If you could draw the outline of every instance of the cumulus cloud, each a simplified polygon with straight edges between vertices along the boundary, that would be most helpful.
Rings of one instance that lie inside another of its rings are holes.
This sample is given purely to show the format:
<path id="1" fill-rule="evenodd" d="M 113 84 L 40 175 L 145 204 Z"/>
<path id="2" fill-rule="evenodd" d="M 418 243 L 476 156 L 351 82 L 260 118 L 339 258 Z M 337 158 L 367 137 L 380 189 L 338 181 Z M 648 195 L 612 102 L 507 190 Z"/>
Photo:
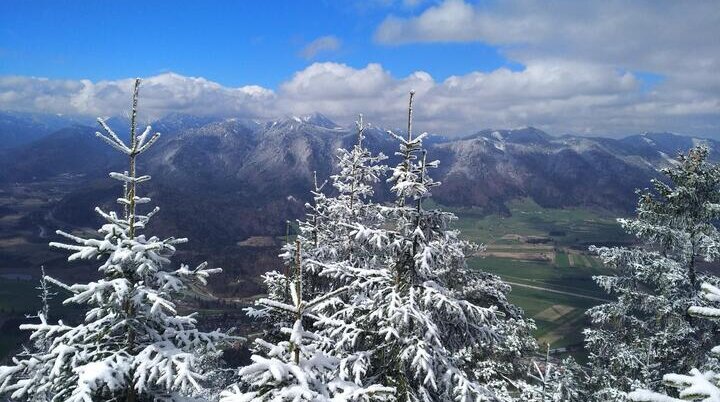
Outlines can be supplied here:
<path id="1" fill-rule="evenodd" d="M 720 51 L 716 38 L 720 37 L 720 7 L 713 1 L 678 2 L 674 1 L 624 1 L 580 2 L 572 0 L 558 0 L 547 2 L 520 0 L 472 4 L 461 0 L 446 0 L 410 17 L 388 16 L 375 31 L 375 41 L 390 45 L 402 45 L 406 43 L 447 42 L 480 42 L 497 46 L 510 58 L 527 66 L 527 71 L 551 63 L 563 66 L 575 65 L 596 70 L 648 72 L 661 76 L 664 80 L 648 94 L 623 95 L 621 91 L 614 95 L 631 103 L 621 110 L 617 104 L 613 110 L 617 114 L 631 110 L 640 114 L 637 126 L 641 126 L 643 116 L 654 110 L 658 120 L 668 120 L 670 114 L 704 116 L 686 124 L 719 134 L 716 122 L 720 113 Z M 576 69 L 567 73 L 574 75 L 586 73 Z M 590 119 L 587 126 L 599 125 Z"/>
<path id="2" fill-rule="evenodd" d="M 484 73 L 479 71 L 438 80 L 422 70 L 399 78 L 376 62 L 359 68 L 337 63 L 314 63 L 292 75 L 275 90 L 259 86 L 227 87 L 204 78 L 168 73 L 145 78 L 141 92 L 143 118 L 153 120 L 171 112 L 205 115 L 267 119 L 288 115 L 320 112 L 345 125 L 358 113 L 364 113 L 371 122 L 388 127 L 403 127 L 408 90 L 417 90 L 417 129 L 446 134 L 466 134 L 487 127 L 502 128 L 533 125 L 555 134 L 572 133 L 619 135 L 637 132 L 667 130 L 720 138 L 720 52 L 716 38 L 720 37 L 720 9 L 715 2 L 636 1 L 630 2 L 612 0 L 600 2 L 510 0 L 501 2 L 468 3 L 461 0 L 446 0 L 420 10 L 414 17 L 388 16 L 376 30 L 375 40 L 388 45 L 423 42 L 479 41 L 499 47 L 510 58 L 523 64 L 519 71 L 502 68 Z M 0 77 L 0 109 L 99 116 L 119 115 L 127 110 L 133 79 L 99 81 L 79 80 L 57 80 L 18 76 Z M 340 41 L 331 35 L 314 40 L 300 53 L 310 59 L 321 52 L 340 48 Z M 661 82 L 648 87 L 643 81 L 646 72 L 661 76 Z"/>
<path id="3" fill-rule="evenodd" d="M 300 55 L 304 58 L 308 60 L 314 59 L 317 55 L 324 52 L 328 52 L 337 51 L 341 46 L 341 41 L 337 37 L 330 35 L 326 36 L 323 36 L 316 39 L 307 44 L 300 52 Z"/>
<path id="4" fill-rule="evenodd" d="M 375 39 L 379 42 L 389 44 L 428 42 L 460 42 L 477 41 L 505 47 L 508 54 L 524 60 L 542 57 L 555 57 L 621 64 L 649 71 L 669 71 L 693 60 L 716 63 L 720 57 L 716 39 L 720 34 L 720 7 L 713 1 L 678 2 L 674 1 L 624 1 L 580 2 L 572 0 L 558 0 L 547 2 L 523 0 L 471 4 L 461 0 L 447 0 L 426 9 L 416 16 L 404 18 L 388 16 L 375 31 Z"/>
<path id="5" fill-rule="evenodd" d="M 511 0 L 486 4 L 469 4 L 462 0 L 447 0 L 427 9 L 416 16 L 405 18 L 390 16 L 384 20 L 375 32 L 375 38 L 379 43 L 396 44 L 427 42 L 463 42 L 476 41 L 499 46 L 511 57 L 522 62 L 543 58 L 558 58 L 603 64 L 639 71 L 648 71 L 666 75 L 679 75 L 705 82 L 709 77 L 705 75 L 698 77 L 694 74 L 716 72 L 720 66 L 720 49 L 715 38 L 720 37 L 720 7 L 713 1 L 678 2 L 674 1 L 622 1 L 582 2 L 567 0 L 544 2 L 528 0 Z M 712 83 L 717 90 L 720 78 L 713 78 Z"/>
<path id="6" fill-rule="evenodd" d="M 518 72 L 503 68 L 488 72 L 475 72 L 438 81 L 426 72 L 418 71 L 404 77 L 396 77 L 378 63 L 359 68 L 337 63 L 315 63 L 294 74 L 275 91 L 257 86 L 231 88 L 205 79 L 168 73 L 146 78 L 141 89 L 141 108 L 148 121 L 172 112 L 231 117 L 242 117 L 266 119 L 320 112 L 342 124 L 349 124 L 357 113 L 364 113 L 369 121 L 388 128 L 404 126 L 407 93 L 411 88 L 416 91 L 416 128 L 420 130 L 449 135 L 470 133 L 487 127 L 502 128 L 533 125 L 555 134 L 571 133 L 607 135 L 618 135 L 647 131 L 669 130 L 696 135 L 717 136 L 720 125 L 720 104 L 717 99 L 699 97 L 694 93 L 661 86 L 652 91 L 646 91 L 636 74 L 596 63 L 558 59 L 537 59 Z M 27 77 L 0 77 L 0 109 L 108 116 L 120 114 L 127 109 L 133 79 L 93 82 L 89 81 L 55 80 Z"/>
<path id="7" fill-rule="evenodd" d="M 352 112 L 363 112 L 368 118 L 386 126 L 402 127 L 404 121 L 407 93 L 411 88 L 416 91 L 417 129 L 447 134 L 469 133 L 484 127 L 510 127 L 526 125 L 537 125 L 553 132 L 606 130 L 611 125 L 595 109 L 606 109 L 611 113 L 626 107 L 639 94 L 640 82 L 631 74 L 592 66 L 564 65 L 553 62 L 535 64 L 519 72 L 501 69 L 488 73 L 477 72 L 461 76 L 453 76 L 441 82 L 436 81 L 426 72 L 416 72 L 404 78 L 395 78 L 379 65 L 373 63 L 360 70 L 336 63 L 315 64 L 294 75 L 292 79 L 282 85 L 278 93 L 279 109 L 298 114 L 320 111 L 332 117 L 349 119 Z M 625 119 L 612 130 L 625 129 L 630 119 Z"/>
<path id="8" fill-rule="evenodd" d="M 93 82 L 88 80 L 54 80 L 43 78 L 16 76 L 0 77 L 0 109 L 36 112 L 78 115 L 107 116 L 118 115 L 126 111 L 131 94 L 134 78 Z M 166 73 L 144 79 L 141 89 L 143 119 L 152 120 L 173 112 L 202 115 L 235 115 L 241 117 L 263 117 L 276 96 L 272 90 L 256 86 L 247 86 L 236 88 L 229 88 L 203 78 L 189 77 L 173 73 Z"/>
<path id="9" fill-rule="evenodd" d="M 457 0 L 452 0 L 439 5 L 431 7 L 418 16 L 411 18 L 399 18 L 391 15 L 385 19 L 375 33 L 375 39 L 382 43 L 397 44 L 421 42 L 471 41 L 485 38 L 486 34 L 484 24 L 480 24 L 480 16 L 476 14 L 473 6 Z"/>

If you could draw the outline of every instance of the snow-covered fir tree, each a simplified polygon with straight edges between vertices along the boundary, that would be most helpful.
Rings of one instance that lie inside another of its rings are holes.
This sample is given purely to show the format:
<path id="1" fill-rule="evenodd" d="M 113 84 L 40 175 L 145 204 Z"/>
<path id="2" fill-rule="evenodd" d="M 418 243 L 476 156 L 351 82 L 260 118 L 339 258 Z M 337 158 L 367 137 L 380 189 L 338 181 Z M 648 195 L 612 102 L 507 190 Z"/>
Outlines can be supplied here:
<path id="1" fill-rule="evenodd" d="M 140 135 L 136 131 L 138 93 L 140 82 L 138 78 L 134 84 L 129 143 L 124 142 L 102 119 L 98 120 L 104 132 L 96 135 L 116 150 L 129 157 L 129 169 L 123 173 L 111 173 L 110 177 L 123 183 L 122 196 L 118 199 L 122 212 L 95 210 L 106 221 L 99 230 L 100 238 L 86 238 L 59 231 L 70 243 L 50 243 L 54 247 L 70 251 L 69 260 L 99 260 L 101 279 L 84 284 L 64 285 L 54 279 L 50 282 L 60 285 L 71 294 L 64 302 L 86 307 L 84 322 L 74 325 L 61 321 L 53 325 L 41 314 L 39 323 L 23 325 L 22 329 L 32 331 L 31 339 L 47 342 L 47 349 L 14 358 L 11 365 L 0 367 L 0 392 L 18 400 L 31 400 L 41 397 L 45 400 L 74 402 L 182 400 L 201 388 L 203 369 L 198 363 L 201 354 L 214 351 L 216 344 L 227 337 L 220 331 L 204 332 L 197 329 L 195 314 L 180 315 L 175 301 L 206 283 L 207 277 L 220 269 L 208 269 L 206 262 L 193 269 L 185 265 L 170 270 L 170 260 L 178 245 L 187 240 L 175 238 L 162 239 L 142 233 L 151 217 L 159 211 L 157 207 L 145 213 L 138 211 L 151 200 L 138 194 L 139 185 L 151 179 L 146 175 L 137 175 L 136 159 L 159 139 L 159 134 L 153 134 L 149 125 Z"/>
<path id="2" fill-rule="evenodd" d="M 363 386 L 351 381 L 343 380 L 338 374 L 340 370 L 340 360 L 324 351 L 322 346 L 328 343 L 317 333 L 305 328 L 304 322 L 310 322 L 315 319 L 314 314 L 327 301 L 346 291 L 346 288 L 340 288 L 308 301 L 303 298 L 303 264 L 300 240 L 296 240 L 293 256 L 295 262 L 291 280 L 289 280 L 291 301 L 289 305 L 269 298 L 260 299 L 257 304 L 263 308 L 259 310 L 264 317 L 276 315 L 292 317 L 293 326 L 280 329 L 285 339 L 273 344 L 262 339 L 255 339 L 256 351 L 251 358 L 253 363 L 239 370 L 239 383 L 222 394 L 221 402 L 310 401 L 314 402 L 337 401 L 382 401 L 393 400 L 394 389 L 375 384 L 367 386 Z"/>
<path id="3" fill-rule="evenodd" d="M 307 212 L 306 219 L 298 221 L 299 233 L 296 240 L 301 245 L 303 266 L 302 282 L 304 295 L 310 299 L 319 298 L 324 301 L 315 305 L 312 314 L 303 318 L 310 328 L 324 314 L 334 314 L 350 303 L 354 296 L 348 290 L 340 293 L 335 292 L 349 283 L 347 273 L 341 271 L 325 272 L 325 266 L 330 265 L 336 267 L 339 261 L 350 264 L 368 255 L 366 248 L 356 247 L 349 239 L 355 222 L 362 222 L 367 225 L 375 225 L 380 221 L 379 206 L 372 202 L 373 188 L 381 179 L 387 167 L 379 163 L 387 158 L 382 154 L 374 155 L 363 145 L 365 126 L 361 115 L 357 122 L 357 138 L 352 150 L 339 149 L 337 156 L 337 174 L 330 177 L 331 187 L 327 182 L 319 183 L 315 175 L 311 202 L 306 204 Z M 334 335 L 332 329 L 324 328 L 317 333 L 326 341 L 323 347 L 340 362 L 338 375 L 341 380 L 354 382 L 358 387 L 365 383 L 363 374 L 365 361 L 363 351 L 334 347 L 331 339 Z M 291 291 L 294 278 L 291 274 L 296 264 L 297 251 L 294 243 L 287 241 L 281 255 L 287 268 L 284 272 L 269 272 L 263 276 L 269 300 L 292 305 Z M 267 341 L 279 342 L 287 340 L 282 328 L 293 327 L 294 316 L 261 304 L 248 310 L 251 316 L 260 318 L 267 324 L 263 337 Z M 335 190 L 331 197 L 325 194 L 329 186 Z M 322 297 L 329 293 L 334 297 Z"/>
<path id="4" fill-rule="evenodd" d="M 628 232 L 637 236 L 644 244 L 637 248 L 609 247 L 592 248 L 613 271 L 615 275 L 595 277 L 596 283 L 618 300 L 589 309 L 592 327 L 585 331 L 586 348 L 589 352 L 592 383 L 597 400 L 624 400 L 630 390 L 638 388 L 658 389 L 664 371 L 686 372 L 693 367 L 704 369 L 712 368 L 712 363 L 704 353 L 714 341 L 718 328 L 716 323 L 691 317 L 687 312 L 689 307 L 698 303 L 699 284 L 704 281 L 717 282 L 698 270 L 698 262 L 717 260 L 720 237 L 715 223 L 720 215 L 720 167 L 707 162 L 708 148 L 699 146 L 678 157 L 677 164 L 662 170 L 668 180 L 652 180 L 653 190 L 640 191 L 636 218 L 618 220 Z"/>
<path id="5" fill-rule="evenodd" d="M 351 150 L 341 148 L 337 150 L 337 173 L 330 177 L 330 184 L 336 193 L 329 197 L 323 191 L 327 182 L 318 185 L 316 177 L 312 204 L 305 205 L 308 210 L 307 219 L 299 222 L 300 233 L 298 238 L 303 245 L 307 259 L 310 260 L 306 277 L 309 295 L 316 295 L 345 285 L 343 278 L 336 276 L 321 275 L 322 267 L 311 261 L 351 261 L 365 257 L 363 248 L 356 248 L 350 238 L 354 224 L 359 222 L 367 226 L 373 226 L 382 222 L 379 206 L 373 202 L 374 188 L 382 179 L 388 168 L 382 162 L 388 158 L 381 153 L 374 155 L 364 145 L 366 127 L 363 121 L 363 116 L 359 115 L 356 125 L 357 129 L 356 141 Z M 285 252 L 286 261 L 290 254 Z"/>
<path id="6" fill-rule="evenodd" d="M 422 153 L 422 137 L 412 138 L 412 112 L 410 107 L 408 118 L 408 138 L 393 135 L 400 143 L 400 162 L 391 181 L 398 198 L 393 206 L 373 203 L 373 188 L 388 169 L 382 163 L 384 155 L 373 156 L 364 146 L 364 125 L 360 116 L 356 143 L 351 150 L 339 149 L 337 173 L 329 178 L 336 194 L 327 196 L 325 184 L 315 183 L 306 219 L 299 222 L 298 240 L 302 246 L 304 295 L 323 299 L 303 322 L 314 329 L 321 348 L 339 362 L 338 379 L 361 385 L 378 383 L 401 389 L 400 400 L 512 400 L 509 378 L 516 378 L 526 371 L 523 355 L 535 348 L 531 335 L 532 323 L 523 319 L 521 311 L 507 301 L 508 286 L 495 276 L 467 270 L 464 253 L 477 251 L 478 247 L 460 240 L 457 232 L 448 228 L 455 216 L 439 211 L 425 211 L 421 201 L 429 196 L 429 189 L 437 184 L 428 176 L 428 168 L 438 165 L 417 157 Z M 285 332 L 293 325 L 292 315 L 262 303 L 250 313 L 275 324 L 263 337 L 287 343 Z M 272 271 L 264 276 L 269 300 L 291 305 L 292 275 Z M 288 267 L 294 266 L 295 246 L 287 244 L 282 255 Z M 333 292 L 342 287 L 348 288 L 339 294 Z"/>
<path id="7" fill-rule="evenodd" d="M 694 367 L 688 374 L 667 374 L 663 376 L 663 382 L 666 387 L 675 389 L 677 393 L 677 398 L 648 390 L 635 390 L 629 394 L 629 400 L 643 402 L 678 402 L 687 401 L 720 402 L 720 374 L 717 370 L 713 371 L 709 370 L 702 372 Z M 690 307 L 688 313 L 693 316 L 716 321 L 720 319 L 720 308 L 704 305 Z M 720 288 L 707 283 L 701 284 L 702 290 L 701 297 L 707 301 L 717 306 L 720 301 Z M 709 352 L 717 357 L 720 355 L 720 346 L 714 346 Z M 717 331 L 711 335 L 718 336 Z"/>
<path id="8" fill-rule="evenodd" d="M 344 365 L 349 373 L 359 373 L 368 379 L 396 388 L 398 399 L 404 401 L 465 401 L 500 400 L 495 385 L 482 378 L 486 360 L 476 361 L 480 355 L 489 360 L 493 348 L 505 335 L 516 336 L 516 332 L 510 329 L 504 335 L 499 332 L 502 313 L 493 302 L 504 298 L 503 286 L 495 287 L 495 277 L 477 275 L 466 268 L 465 253 L 476 249 L 473 245 L 458 238 L 458 232 L 448 228 L 455 215 L 437 210 L 425 210 L 422 202 L 430 196 L 430 189 L 438 185 L 428 174 L 428 170 L 437 166 L 438 162 L 428 162 L 422 143 L 425 134 L 413 138 L 412 127 L 412 97 L 411 93 L 406 137 L 390 133 L 399 143 L 400 163 L 393 169 L 389 180 L 397 202 L 388 206 L 380 206 L 369 224 L 357 220 L 348 224 L 352 227 L 351 236 L 342 238 L 352 251 L 349 259 L 310 262 L 323 267 L 321 275 L 343 279 L 349 288 L 344 304 L 326 317 L 319 317 L 318 325 L 333 340 L 337 354 L 348 356 Z M 522 342 L 516 338 L 506 344 L 511 349 L 521 350 L 529 338 L 526 333 Z"/>
<path id="9" fill-rule="evenodd" d="M 326 262 L 352 259 L 360 253 L 359 249 L 352 250 L 349 238 L 352 228 L 350 224 L 356 221 L 369 222 L 377 219 L 378 207 L 369 200 L 374 195 L 373 186 L 380 181 L 387 167 L 379 163 L 388 158 L 382 154 L 374 155 L 363 145 L 365 127 L 361 114 L 356 124 L 357 128 L 356 142 L 350 151 L 343 148 L 337 149 L 337 167 L 338 173 L 330 177 L 331 186 L 327 181 L 320 183 L 314 171 L 313 178 L 312 201 L 305 204 L 306 210 L 306 219 L 297 221 L 299 231 L 297 238 L 301 245 L 305 262 L 303 280 L 304 294 L 310 298 L 321 295 L 345 285 L 341 279 L 320 275 L 322 269 L 312 261 L 322 261 Z M 270 271 L 262 276 L 269 299 L 286 303 L 290 303 L 291 273 L 295 263 L 295 244 L 289 240 L 290 221 L 288 221 L 286 240 L 280 256 L 284 261 L 286 268 L 284 272 Z M 283 321 L 283 316 L 278 314 L 263 316 L 261 309 L 250 308 L 251 315 L 261 316 L 265 320 L 280 320 L 266 327 L 265 337 L 275 339 L 273 333 L 277 334 L 277 329 L 291 325 L 292 322 Z M 330 196 L 326 194 L 330 186 L 336 193 Z"/>

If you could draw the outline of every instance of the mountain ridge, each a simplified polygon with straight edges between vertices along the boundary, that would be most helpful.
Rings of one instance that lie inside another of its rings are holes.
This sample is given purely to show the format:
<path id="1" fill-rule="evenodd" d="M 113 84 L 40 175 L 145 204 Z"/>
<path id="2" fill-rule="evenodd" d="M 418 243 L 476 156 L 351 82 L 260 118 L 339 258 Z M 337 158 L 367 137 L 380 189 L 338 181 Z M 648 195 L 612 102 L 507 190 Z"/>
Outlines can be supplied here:
<path id="1" fill-rule="evenodd" d="M 200 118 L 178 114 L 152 124 L 163 130 L 163 139 L 141 161 L 141 171 L 154 176 L 147 190 L 164 209 L 158 220 L 163 228 L 175 228 L 193 238 L 209 244 L 231 244 L 253 235 L 276 235 L 284 230 L 284 221 L 303 216 L 314 172 L 323 180 L 333 174 L 336 150 L 341 147 L 351 147 L 356 139 L 355 127 L 341 127 L 320 114 L 266 121 L 235 118 Z M 618 139 L 571 136 L 553 136 L 533 127 L 515 129 L 484 129 L 459 139 L 431 135 L 426 142 L 430 158 L 441 160 L 440 168 L 432 174 L 444 184 L 434 191 L 436 201 L 449 206 L 476 207 L 487 213 L 508 214 L 507 201 L 526 196 L 545 207 L 585 206 L 628 211 L 635 205 L 634 189 L 648 185 L 650 179 L 658 176 L 658 169 L 671 163 L 671 156 L 703 141 L 711 148 L 711 159 L 719 160 L 720 144 L 715 141 L 664 133 L 643 133 Z M 104 145 L 91 135 L 96 129 L 75 125 L 13 148 L 0 150 L 0 184 L 49 180 L 58 175 L 76 175 L 76 190 L 70 189 L 65 198 L 77 200 L 72 194 L 92 180 L 102 180 L 110 169 L 124 169 L 121 159 L 103 149 Z M 395 164 L 396 144 L 383 129 L 370 124 L 365 131 L 366 145 L 374 152 L 382 152 L 390 157 L 388 164 Z M 60 202 L 48 207 L 58 209 L 56 216 L 72 214 L 70 203 Z M 387 199 L 387 186 L 379 186 L 379 199 Z M 102 185 L 97 188 L 104 194 L 109 191 Z M 86 199 L 103 199 L 87 195 Z M 115 127 L 120 134 L 124 127 Z"/>

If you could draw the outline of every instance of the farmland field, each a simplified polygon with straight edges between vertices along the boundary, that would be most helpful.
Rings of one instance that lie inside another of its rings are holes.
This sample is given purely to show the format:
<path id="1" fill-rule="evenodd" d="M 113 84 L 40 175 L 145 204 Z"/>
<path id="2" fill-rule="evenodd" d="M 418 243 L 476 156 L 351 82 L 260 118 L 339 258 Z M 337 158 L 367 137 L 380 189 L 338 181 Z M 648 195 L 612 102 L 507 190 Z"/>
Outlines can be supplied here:
<path id="1" fill-rule="evenodd" d="M 621 230 L 615 219 L 616 213 L 601 210 L 577 208 L 559 209 L 545 209 L 531 201 L 523 199 L 509 203 L 511 216 L 484 215 L 479 211 L 467 208 L 448 208 L 458 215 L 457 227 L 461 230 L 464 238 L 485 245 L 486 251 L 467 260 L 471 267 L 499 275 L 512 286 L 510 300 L 522 308 L 528 317 L 533 318 L 537 324 L 536 336 L 540 342 L 550 344 L 552 348 L 567 348 L 574 349 L 575 354 L 582 357 L 582 329 L 586 324 L 585 310 L 610 298 L 592 281 L 592 276 L 608 273 L 600 261 L 587 251 L 589 245 L 627 243 L 633 240 Z"/>

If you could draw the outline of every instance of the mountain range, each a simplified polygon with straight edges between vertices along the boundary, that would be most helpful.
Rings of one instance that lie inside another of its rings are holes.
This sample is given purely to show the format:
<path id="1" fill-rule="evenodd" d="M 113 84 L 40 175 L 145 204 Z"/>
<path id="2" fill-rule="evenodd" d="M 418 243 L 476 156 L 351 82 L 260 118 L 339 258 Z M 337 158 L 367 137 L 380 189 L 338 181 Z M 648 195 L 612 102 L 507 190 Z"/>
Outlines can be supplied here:
<path id="1" fill-rule="evenodd" d="M 193 243 L 209 248 L 226 247 L 253 236 L 270 236 L 284 233 L 286 219 L 302 217 L 315 170 L 320 180 L 332 175 L 336 148 L 352 146 L 356 137 L 354 128 L 342 127 L 320 114 L 269 121 L 238 119 L 221 119 L 175 114 L 154 122 L 153 127 L 164 134 L 159 143 L 141 162 L 140 171 L 154 176 L 147 190 L 163 210 L 158 216 L 159 231 L 192 237 Z M 658 169 L 671 163 L 674 156 L 699 143 L 708 144 L 713 160 L 719 160 L 719 142 L 668 133 L 644 133 L 617 139 L 566 135 L 554 137 L 532 126 L 518 129 L 482 130 L 464 137 L 453 138 L 431 135 L 426 142 L 429 157 L 441 162 L 434 176 L 444 184 L 434 191 L 436 202 L 450 206 L 474 207 L 486 213 L 508 214 L 507 201 L 526 196 L 545 207 L 587 206 L 626 212 L 632 210 L 636 199 L 634 189 L 648 185 L 650 179 L 658 176 Z M 44 206 L 57 222 L 91 227 L 97 222 L 91 210 L 95 204 L 110 204 L 119 191 L 107 176 L 108 170 L 122 170 L 124 161 L 93 135 L 96 129 L 77 119 L 4 112 L 0 117 L 0 187 L 28 183 L 64 180 L 63 193 Z M 366 144 L 371 150 L 391 156 L 388 163 L 393 165 L 396 145 L 384 129 L 368 124 Z M 127 131 L 127 121 L 112 118 L 110 123 L 118 132 Z M 381 187 L 379 197 L 386 197 L 387 193 Z"/>

